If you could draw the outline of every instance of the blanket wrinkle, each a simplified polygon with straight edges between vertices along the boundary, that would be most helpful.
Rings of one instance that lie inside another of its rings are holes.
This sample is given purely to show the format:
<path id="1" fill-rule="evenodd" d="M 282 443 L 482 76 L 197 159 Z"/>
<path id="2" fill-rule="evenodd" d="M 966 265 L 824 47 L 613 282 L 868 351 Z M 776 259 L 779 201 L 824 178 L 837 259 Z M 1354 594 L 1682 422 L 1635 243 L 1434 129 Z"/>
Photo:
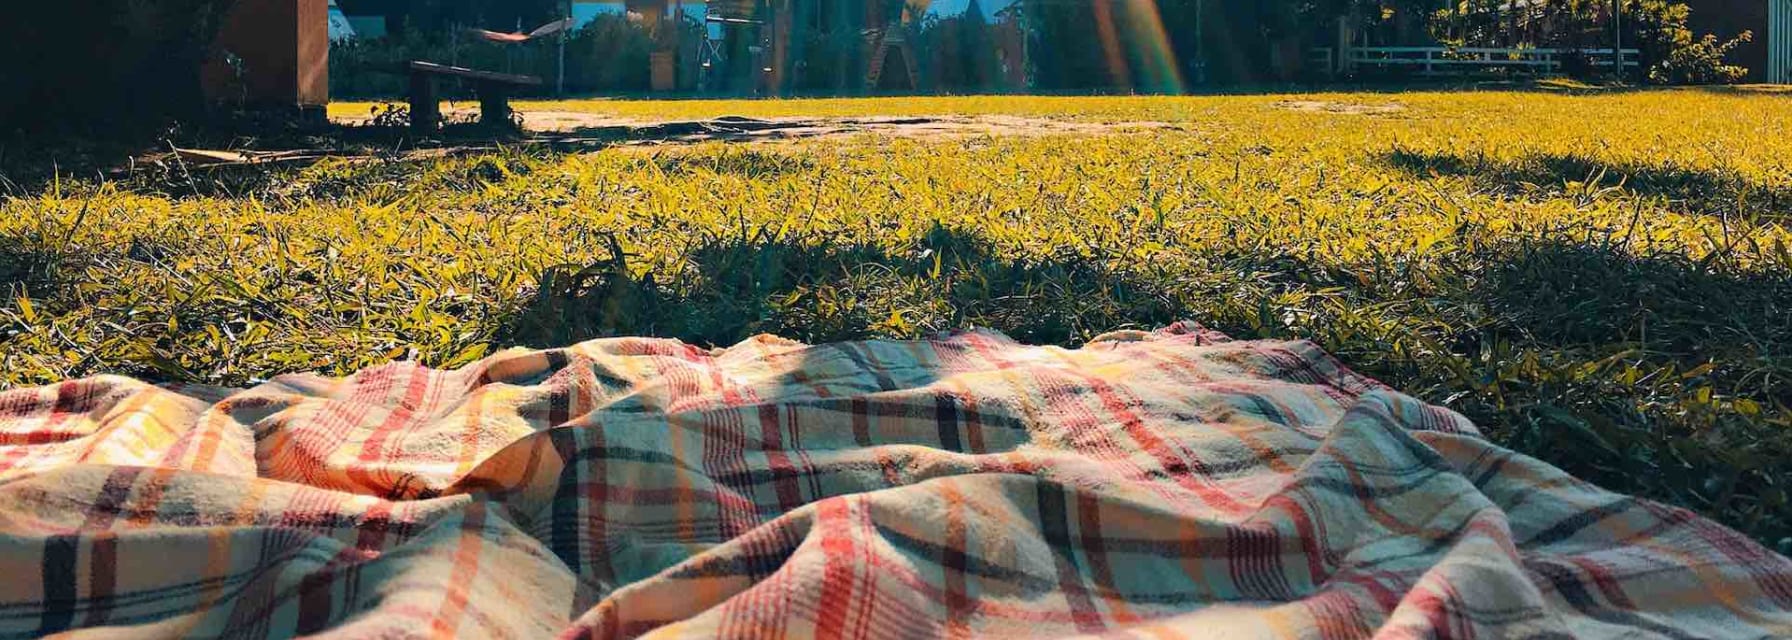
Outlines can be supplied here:
<path id="1" fill-rule="evenodd" d="M 453 372 L 397 362 L 338 379 L 298 373 L 245 389 L 148 384 L 114 375 L 0 393 L 0 575 L 0 638 L 73 632 L 140 637 L 859 638 L 1151 636 L 1169 638 L 1792 637 L 1792 561 L 1687 510 L 1611 493 L 1487 440 L 1470 420 L 1359 375 L 1310 341 L 1237 341 L 1189 322 L 1159 330 L 1109 333 L 1078 349 L 1026 346 L 990 330 L 917 341 L 873 341 L 811 346 L 767 336 L 715 351 L 661 339 L 605 339 L 548 351 L 509 350 Z"/>

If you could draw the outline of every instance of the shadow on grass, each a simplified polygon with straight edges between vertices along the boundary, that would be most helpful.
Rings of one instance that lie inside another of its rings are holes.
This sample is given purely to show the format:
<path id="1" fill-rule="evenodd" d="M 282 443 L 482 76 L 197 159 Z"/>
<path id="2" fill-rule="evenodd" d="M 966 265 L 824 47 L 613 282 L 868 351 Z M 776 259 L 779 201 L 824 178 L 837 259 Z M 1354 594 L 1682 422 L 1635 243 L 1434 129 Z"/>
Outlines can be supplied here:
<path id="1" fill-rule="evenodd" d="M 0 197 L 28 197 L 46 190 L 59 182 L 124 181 L 136 189 L 177 197 L 244 197 L 278 190 L 288 184 L 296 173 L 324 159 L 343 159 L 365 165 L 388 165 L 409 173 L 430 160 L 487 154 L 513 148 L 553 147 L 552 140 L 536 140 L 519 132 L 467 124 L 451 124 L 437 134 L 420 138 L 403 126 L 325 124 L 299 125 L 282 121 L 243 120 L 225 116 L 215 120 L 109 137 L 12 133 L 0 132 Z M 183 159 L 174 149 L 239 152 L 259 157 L 255 163 L 221 163 Z M 582 152 L 602 150 L 608 143 L 592 142 L 575 147 Z"/>
<path id="2" fill-rule="evenodd" d="M 1560 466 L 1576 476 L 1622 492 L 1638 494 L 1694 508 L 1770 543 L 1792 535 L 1792 492 L 1780 480 L 1792 476 L 1792 433 L 1773 423 L 1785 420 L 1792 396 L 1792 272 L 1769 267 L 1743 268 L 1728 260 L 1698 261 L 1679 253 L 1636 255 L 1606 244 L 1527 240 L 1493 248 L 1477 258 L 1481 275 L 1464 296 L 1490 313 L 1487 340 L 1471 357 L 1486 388 L 1455 405 L 1488 428 L 1502 443 Z"/>
<path id="3" fill-rule="evenodd" d="M 0 234 L 0 298 L 10 298 L 21 294 L 35 298 L 46 296 L 58 283 L 57 273 L 63 261 L 63 257 L 55 252 L 29 245 Z"/>
<path id="4" fill-rule="evenodd" d="M 749 180 L 770 179 L 814 170 L 815 162 L 811 157 L 796 153 L 759 150 L 750 148 L 728 147 L 719 153 L 698 155 L 670 154 L 657 157 L 656 162 L 660 169 L 669 174 L 694 174 L 706 172 L 734 176 Z"/>
<path id="5" fill-rule="evenodd" d="M 1792 350 L 1792 274 L 1772 271 L 1739 272 L 1725 263 L 1696 261 L 1679 252 L 1636 257 L 1609 245 L 1532 242 L 1502 248 L 1498 259 L 1491 262 L 1476 294 L 1509 326 L 1521 329 L 1531 341 L 1562 346 L 1637 344 L 1654 351 L 1695 356 L 1747 344 Z M 1787 388 L 1786 402 L 1792 405 L 1792 387 Z"/>
<path id="6" fill-rule="evenodd" d="M 569 265 L 548 269 L 540 279 L 540 287 L 507 322 L 498 339 L 504 344 L 561 345 L 598 337 L 629 335 L 668 336 L 699 344 L 728 345 L 764 332 L 813 343 L 920 334 L 972 325 L 996 329 L 1026 343 L 1072 345 L 1112 329 L 1160 326 L 1182 318 L 1186 311 L 1167 290 L 1166 280 L 1120 271 L 1094 258 L 1071 256 L 1031 258 L 1010 255 L 974 236 L 942 229 L 935 229 L 913 250 L 899 252 L 859 243 L 822 239 L 792 240 L 763 233 L 696 241 L 685 253 L 686 268 L 680 273 L 640 275 L 629 269 L 626 255 L 613 247 L 611 259 L 588 265 Z"/>
<path id="7" fill-rule="evenodd" d="M 1532 187 L 1552 196 L 1564 195 L 1571 183 L 1593 184 L 1620 189 L 1635 196 L 1665 198 L 1687 212 L 1712 216 L 1762 217 L 1768 219 L 1792 219 L 1792 187 L 1761 184 L 1730 172 L 1672 166 L 1614 163 L 1579 154 L 1534 154 L 1510 161 L 1479 155 L 1398 149 L 1384 154 L 1381 159 L 1387 165 L 1419 178 L 1435 176 L 1470 178 L 1486 190 L 1516 195 Z"/>

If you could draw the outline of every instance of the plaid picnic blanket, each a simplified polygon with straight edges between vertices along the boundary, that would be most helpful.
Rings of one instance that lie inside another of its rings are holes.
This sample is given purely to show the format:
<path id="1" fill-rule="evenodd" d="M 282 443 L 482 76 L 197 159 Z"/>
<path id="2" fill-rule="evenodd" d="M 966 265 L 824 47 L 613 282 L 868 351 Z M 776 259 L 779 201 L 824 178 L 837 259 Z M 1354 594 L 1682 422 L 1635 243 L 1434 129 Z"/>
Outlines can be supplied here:
<path id="1" fill-rule="evenodd" d="M 395 363 L 342 379 L 290 375 L 247 390 L 154 386 L 113 376 L 0 394 L 0 636 L 29 636 L 74 630 L 109 637 L 412 637 L 884 637 L 1117 635 L 1142 638 L 1792 637 L 1792 562 L 1689 512 L 1604 491 L 1486 441 L 1466 419 L 1354 374 L 1309 342 L 1236 342 L 1186 323 L 1157 333 L 1115 333 L 1076 350 L 1022 346 L 994 333 L 972 332 L 926 341 L 808 346 L 766 337 L 714 352 L 667 340 L 610 339 L 558 350 L 508 352 L 455 372 Z"/>

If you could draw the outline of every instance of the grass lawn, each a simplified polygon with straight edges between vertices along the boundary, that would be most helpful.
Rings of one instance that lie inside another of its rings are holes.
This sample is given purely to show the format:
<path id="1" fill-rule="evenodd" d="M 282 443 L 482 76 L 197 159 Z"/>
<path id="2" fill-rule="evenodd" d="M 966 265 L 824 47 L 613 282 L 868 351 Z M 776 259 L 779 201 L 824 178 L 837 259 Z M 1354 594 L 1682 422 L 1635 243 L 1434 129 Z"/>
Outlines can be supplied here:
<path id="1" fill-rule="evenodd" d="M 1102 332 L 1194 319 L 1238 337 L 1308 338 L 1395 387 L 1466 413 L 1501 441 L 1610 488 L 1686 505 L 1792 552 L 1792 94 L 1654 91 L 1573 96 L 1538 92 L 1135 98 L 952 98 L 733 102 L 584 101 L 520 106 L 636 117 L 1000 114 L 1094 122 L 1174 122 L 1177 131 L 938 139 L 864 137 L 776 143 L 622 147 L 569 155 L 523 145 L 482 155 L 422 162 L 326 163 L 226 179 L 177 171 L 109 183 L 67 179 L 0 195 L 0 388 L 103 373 L 235 385 L 301 369 L 341 374 L 398 358 L 456 367 L 509 345 L 549 346 L 608 335 L 651 334 L 722 346 L 763 331 L 809 341 L 915 335 L 978 324 L 1031 342 L 1075 344 Z M 365 114 L 368 104 L 341 104 L 337 114 Z"/>

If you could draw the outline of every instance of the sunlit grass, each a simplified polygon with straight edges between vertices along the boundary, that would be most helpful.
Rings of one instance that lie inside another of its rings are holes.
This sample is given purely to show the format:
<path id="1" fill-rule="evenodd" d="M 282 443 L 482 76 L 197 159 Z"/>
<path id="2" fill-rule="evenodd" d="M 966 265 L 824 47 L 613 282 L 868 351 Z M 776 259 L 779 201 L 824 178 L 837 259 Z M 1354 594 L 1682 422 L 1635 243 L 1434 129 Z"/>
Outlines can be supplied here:
<path id="1" fill-rule="evenodd" d="M 425 164 L 329 162 L 267 180 L 170 179 L 124 183 L 61 182 L 0 204 L 0 386 L 36 384 L 101 372 L 237 385 L 291 370 L 343 373 L 398 358 L 454 367 L 508 345 L 552 345 L 604 335 L 655 334 L 721 346 L 763 331 L 816 342 L 989 325 L 1029 341 L 1074 344 L 1102 332 L 1193 318 L 1240 337 L 1309 338 L 1391 385 L 1467 413 L 1502 441 L 1612 488 L 1667 499 L 1711 514 L 1773 544 L 1792 534 L 1792 211 L 1792 97 L 1688 90 L 1574 96 L 1532 92 L 1364 94 L 1182 98 L 916 98 L 766 101 L 587 101 L 521 106 L 653 119 L 753 116 L 1000 114 L 1102 121 L 1164 121 L 1190 124 L 1175 133 L 935 140 L 865 138 L 758 146 L 631 148 L 568 156 L 529 148 Z M 1403 110 L 1352 114 L 1350 105 L 1399 105 Z M 332 112 L 364 113 L 368 105 L 340 104 Z"/>

